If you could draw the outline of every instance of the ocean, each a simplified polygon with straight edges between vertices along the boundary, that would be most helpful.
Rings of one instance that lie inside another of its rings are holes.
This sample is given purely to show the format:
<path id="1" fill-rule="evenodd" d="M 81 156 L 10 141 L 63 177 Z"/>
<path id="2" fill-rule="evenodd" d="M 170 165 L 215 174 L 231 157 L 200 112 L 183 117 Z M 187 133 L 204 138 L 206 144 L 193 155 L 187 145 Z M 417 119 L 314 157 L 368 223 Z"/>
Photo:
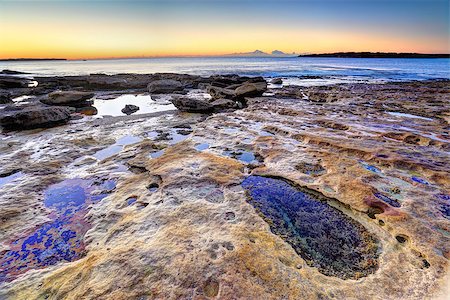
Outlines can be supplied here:
<path id="1" fill-rule="evenodd" d="M 344 58 L 301 58 L 297 57 L 281 58 L 269 57 L 265 58 L 247 57 L 197 57 L 193 58 L 158 58 L 91 60 L 45 61 L 0 62 L 0 70 L 5 69 L 20 71 L 42 76 L 71 75 L 85 75 L 95 73 L 115 74 L 122 73 L 155 73 L 159 72 L 182 73 L 207 76 L 214 74 L 237 74 L 243 76 L 284 77 L 289 83 L 310 84 L 356 82 L 375 82 L 421 80 L 442 78 L 450 79 L 450 59 L 386 59 Z"/>

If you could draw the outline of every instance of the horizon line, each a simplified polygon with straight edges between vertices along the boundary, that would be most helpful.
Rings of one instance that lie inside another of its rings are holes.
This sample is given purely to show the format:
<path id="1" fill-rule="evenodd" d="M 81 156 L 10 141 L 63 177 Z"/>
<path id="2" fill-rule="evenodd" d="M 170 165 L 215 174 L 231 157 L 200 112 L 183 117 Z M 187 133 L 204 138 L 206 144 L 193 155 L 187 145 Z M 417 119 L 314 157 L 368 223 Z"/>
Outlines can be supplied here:
<path id="1" fill-rule="evenodd" d="M 312 53 L 313 52 L 295 53 L 291 54 L 287 53 L 283 55 L 274 55 L 270 53 L 265 53 L 265 55 L 251 55 L 253 52 L 246 52 L 222 54 L 185 54 L 163 55 L 135 56 L 116 56 L 76 58 L 58 57 L 27 57 L 5 58 L 0 58 L 0 62 L 9 61 L 24 61 L 45 60 L 49 61 L 53 60 L 68 61 L 76 61 L 99 60 L 107 60 L 130 59 L 141 59 L 164 58 L 196 58 L 209 57 L 213 58 L 215 57 L 219 58 L 224 57 L 259 58 L 295 58 L 304 55 L 327 55 L 343 53 L 365 53 L 388 54 L 407 54 L 430 55 L 436 56 L 443 55 L 450 56 L 450 53 L 432 53 L 410 52 L 382 52 L 378 51 L 374 52 L 370 51 L 342 51 L 334 52 Z"/>

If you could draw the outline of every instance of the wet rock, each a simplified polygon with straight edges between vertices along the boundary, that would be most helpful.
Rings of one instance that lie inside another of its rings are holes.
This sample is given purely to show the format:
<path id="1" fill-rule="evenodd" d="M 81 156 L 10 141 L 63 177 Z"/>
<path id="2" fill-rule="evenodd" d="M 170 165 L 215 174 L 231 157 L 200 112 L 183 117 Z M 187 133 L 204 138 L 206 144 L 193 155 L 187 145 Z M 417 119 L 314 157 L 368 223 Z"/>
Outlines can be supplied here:
<path id="1" fill-rule="evenodd" d="M 1 71 L 0 74 L 13 75 L 27 74 L 29 73 L 22 72 L 6 69 L 5 69 Z"/>
<path id="2" fill-rule="evenodd" d="M 183 84 L 179 81 L 170 79 L 167 79 L 163 80 L 157 80 L 149 83 L 148 86 L 148 91 L 151 93 L 161 94 L 172 93 L 176 91 L 182 91 L 184 88 Z"/>
<path id="3" fill-rule="evenodd" d="M 123 114 L 130 115 L 138 111 L 139 109 L 139 107 L 135 105 L 129 104 L 128 104 L 121 110 Z"/>
<path id="4" fill-rule="evenodd" d="M 10 76 L 0 76 L 0 88 L 6 89 L 21 88 L 28 88 L 32 80 L 25 78 Z"/>
<path id="5" fill-rule="evenodd" d="M 95 94 L 90 92 L 68 91 L 56 91 L 51 93 L 45 98 L 40 101 L 46 104 L 50 105 L 67 106 L 74 106 L 72 107 L 82 106 L 86 105 L 87 101 L 85 100 L 91 99 Z"/>
<path id="6" fill-rule="evenodd" d="M 244 101 L 244 97 L 256 97 L 260 96 L 265 92 L 267 88 L 267 84 L 265 80 L 260 78 L 256 78 L 243 82 L 244 83 L 233 84 L 223 87 L 223 84 L 219 84 L 222 86 L 215 86 L 216 82 L 214 82 L 209 86 L 207 88 L 207 92 L 211 95 L 212 99 L 230 99 L 240 101 Z"/>
<path id="7" fill-rule="evenodd" d="M 52 127 L 66 123 L 70 118 L 70 111 L 64 107 L 54 107 L 44 106 L 15 107 L 9 107 L 0 112 L 0 126 L 6 129 L 16 129 L 20 130 L 22 129 L 41 128 Z"/>
<path id="8" fill-rule="evenodd" d="M 209 93 L 213 99 L 231 98 L 234 96 L 234 92 L 235 91 L 224 88 L 215 86 L 208 86 L 206 90 L 207 90 L 207 93 Z"/>
<path id="9" fill-rule="evenodd" d="M 267 88 L 267 84 L 264 82 L 260 82 L 256 83 L 245 83 L 235 89 L 234 94 L 236 98 L 252 97 L 256 97 L 260 96 L 264 93 Z"/>
<path id="10" fill-rule="evenodd" d="M 271 80 L 270 83 L 279 85 L 283 83 L 283 80 L 280 78 L 275 78 Z"/>
<path id="11" fill-rule="evenodd" d="M 186 97 L 176 97 L 171 100 L 171 101 L 175 107 L 181 111 L 187 112 L 198 113 L 208 113 L 213 111 L 214 107 L 209 103 L 205 101 L 197 99 Z"/>

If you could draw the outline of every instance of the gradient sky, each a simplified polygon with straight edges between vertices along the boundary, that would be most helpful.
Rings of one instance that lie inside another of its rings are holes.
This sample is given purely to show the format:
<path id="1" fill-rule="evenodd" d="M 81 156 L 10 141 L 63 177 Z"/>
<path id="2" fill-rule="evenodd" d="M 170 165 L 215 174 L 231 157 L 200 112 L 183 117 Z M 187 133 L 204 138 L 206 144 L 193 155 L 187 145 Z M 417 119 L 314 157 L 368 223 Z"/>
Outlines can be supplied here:
<path id="1" fill-rule="evenodd" d="M 127 1 L 123 0 L 71 1 L 65 0 L 43 1 L 0 0 L 0 58 L 39 57 L 74 58 L 94 58 L 193 55 L 216 55 L 238 52 L 248 52 L 257 49 L 269 52 L 276 49 L 286 52 L 311 53 L 346 51 L 377 51 L 443 53 L 450 52 L 449 0 L 321 0 L 275 1 L 235 0 L 155 0 Z"/>

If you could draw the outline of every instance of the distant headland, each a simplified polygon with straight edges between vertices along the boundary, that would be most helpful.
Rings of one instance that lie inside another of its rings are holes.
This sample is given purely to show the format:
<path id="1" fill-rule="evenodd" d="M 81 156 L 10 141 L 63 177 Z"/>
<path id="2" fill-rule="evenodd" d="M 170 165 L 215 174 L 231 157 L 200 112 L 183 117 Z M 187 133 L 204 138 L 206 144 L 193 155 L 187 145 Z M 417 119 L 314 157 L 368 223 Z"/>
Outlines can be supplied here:
<path id="1" fill-rule="evenodd" d="M 335 53 L 313 54 L 307 54 L 299 55 L 299 57 L 325 57 L 346 58 L 450 58 L 450 54 L 433 54 L 411 53 L 403 53 L 381 52 L 337 52 Z"/>
<path id="2" fill-rule="evenodd" d="M 62 58 L 17 58 L 15 59 L 0 59 L 0 61 L 16 61 L 20 62 L 25 61 L 64 61 L 68 59 Z"/>

